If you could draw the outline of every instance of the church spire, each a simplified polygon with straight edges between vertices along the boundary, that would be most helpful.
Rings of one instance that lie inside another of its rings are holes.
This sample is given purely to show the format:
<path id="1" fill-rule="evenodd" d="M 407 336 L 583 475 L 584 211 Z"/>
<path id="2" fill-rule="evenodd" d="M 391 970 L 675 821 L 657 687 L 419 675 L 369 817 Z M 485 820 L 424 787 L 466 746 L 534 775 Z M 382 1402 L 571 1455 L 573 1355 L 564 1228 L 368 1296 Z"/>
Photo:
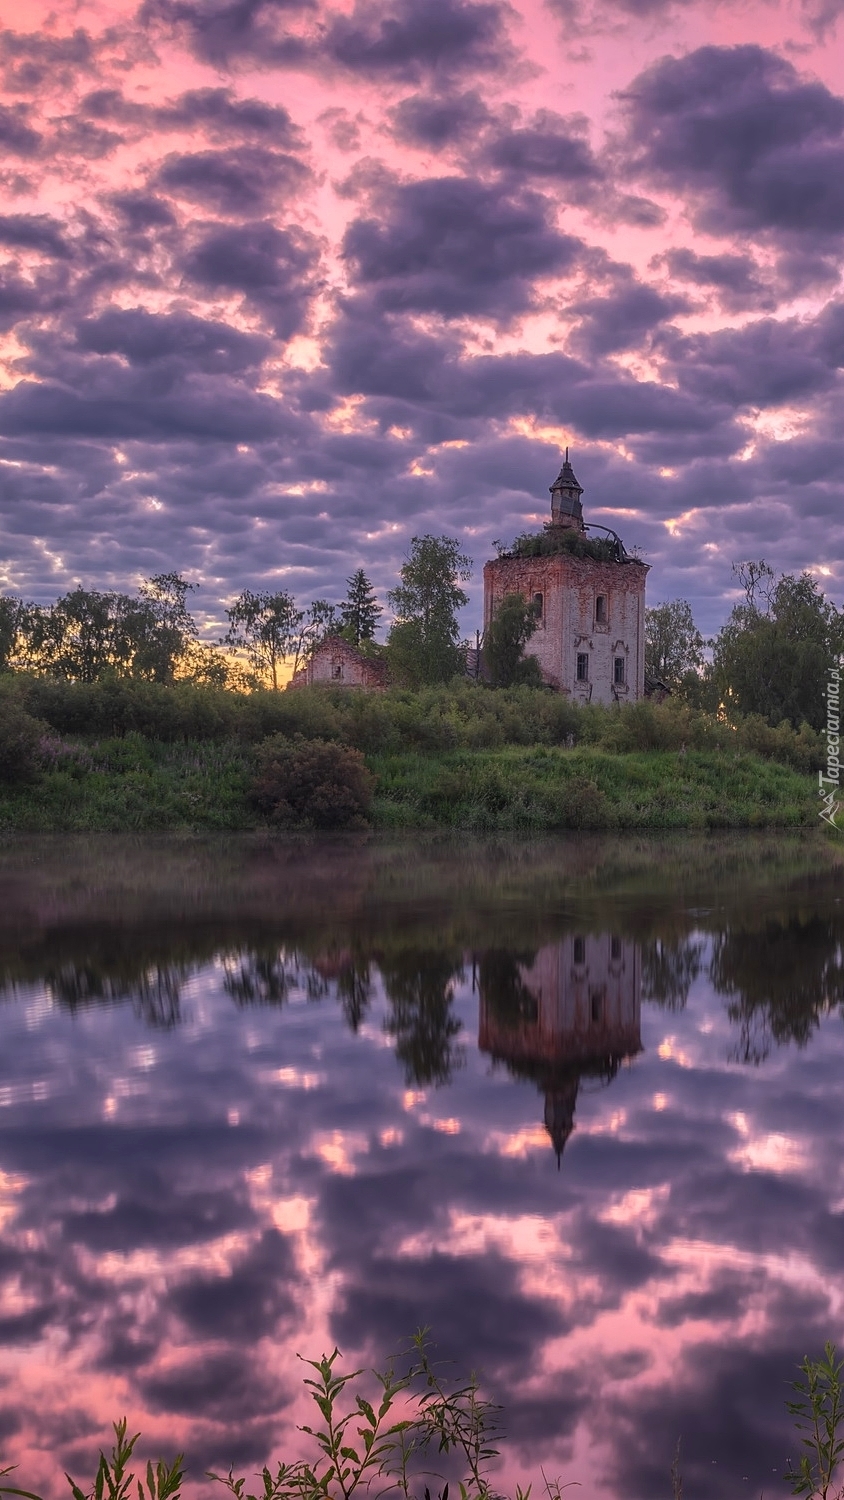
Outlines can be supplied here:
<path id="1" fill-rule="evenodd" d="M 569 450 L 566 446 L 564 460 L 557 478 L 550 488 L 552 504 L 552 524 L 572 529 L 584 530 L 581 498 L 583 491 L 577 480 L 569 459 Z"/>

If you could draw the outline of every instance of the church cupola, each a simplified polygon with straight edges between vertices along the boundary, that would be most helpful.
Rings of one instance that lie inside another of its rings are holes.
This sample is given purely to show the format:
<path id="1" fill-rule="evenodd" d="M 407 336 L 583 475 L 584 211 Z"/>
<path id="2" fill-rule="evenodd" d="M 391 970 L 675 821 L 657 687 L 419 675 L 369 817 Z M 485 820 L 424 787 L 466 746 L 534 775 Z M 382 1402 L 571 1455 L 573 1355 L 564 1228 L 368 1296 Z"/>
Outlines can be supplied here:
<path id="1" fill-rule="evenodd" d="M 584 491 L 579 484 L 569 461 L 569 451 L 566 447 L 565 456 L 559 475 L 550 489 L 552 504 L 552 524 L 571 529 L 584 530 L 581 497 Z"/>

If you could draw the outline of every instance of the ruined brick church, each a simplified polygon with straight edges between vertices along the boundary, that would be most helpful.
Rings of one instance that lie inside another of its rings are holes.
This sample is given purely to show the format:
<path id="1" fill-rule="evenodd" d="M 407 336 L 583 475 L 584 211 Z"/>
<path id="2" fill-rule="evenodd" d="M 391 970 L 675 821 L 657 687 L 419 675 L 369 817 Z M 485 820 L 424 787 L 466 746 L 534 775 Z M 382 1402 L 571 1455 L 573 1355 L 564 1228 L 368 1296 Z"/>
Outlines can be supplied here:
<path id="1" fill-rule="evenodd" d="M 511 550 L 484 565 L 484 626 L 486 630 L 505 595 L 520 593 L 533 604 L 540 624 L 524 650 L 538 660 L 544 682 L 578 701 L 604 703 L 636 701 L 644 696 L 645 585 L 649 566 L 629 555 L 617 535 L 606 528 L 583 523 L 582 489 L 575 476 L 567 451 L 559 474 L 551 488 L 551 520 L 539 535 L 519 537 Z"/>

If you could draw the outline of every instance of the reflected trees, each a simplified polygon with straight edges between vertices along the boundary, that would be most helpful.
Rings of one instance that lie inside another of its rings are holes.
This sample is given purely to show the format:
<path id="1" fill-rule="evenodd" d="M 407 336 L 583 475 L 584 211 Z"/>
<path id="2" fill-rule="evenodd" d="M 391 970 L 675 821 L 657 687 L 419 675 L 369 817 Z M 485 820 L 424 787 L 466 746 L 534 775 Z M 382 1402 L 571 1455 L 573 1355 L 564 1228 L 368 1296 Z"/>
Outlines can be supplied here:
<path id="1" fill-rule="evenodd" d="M 667 939 L 656 938 L 642 944 L 642 999 L 656 1003 L 669 1010 L 678 1011 L 685 1007 L 691 985 L 701 972 L 704 944 L 700 939 L 673 936 Z"/>
<path id="2" fill-rule="evenodd" d="M 382 960 L 381 971 L 390 1010 L 385 1022 L 385 1031 L 395 1039 L 396 1058 L 404 1067 L 406 1083 L 421 1086 L 439 1086 L 449 1082 L 453 1073 L 463 1063 L 463 1050 L 457 1041 L 462 1022 L 453 1014 L 454 984 L 464 977 L 462 963 L 451 954 L 438 952 L 408 951 Z"/>
<path id="3" fill-rule="evenodd" d="M 728 1016 L 740 1028 L 736 1054 L 742 1061 L 760 1063 L 774 1047 L 793 1042 L 804 1047 L 825 1016 L 840 1008 L 844 999 L 844 963 L 842 959 L 842 923 L 837 917 L 795 915 L 769 918 L 762 927 L 729 927 L 714 936 L 709 975 L 714 991 L 728 998 Z"/>

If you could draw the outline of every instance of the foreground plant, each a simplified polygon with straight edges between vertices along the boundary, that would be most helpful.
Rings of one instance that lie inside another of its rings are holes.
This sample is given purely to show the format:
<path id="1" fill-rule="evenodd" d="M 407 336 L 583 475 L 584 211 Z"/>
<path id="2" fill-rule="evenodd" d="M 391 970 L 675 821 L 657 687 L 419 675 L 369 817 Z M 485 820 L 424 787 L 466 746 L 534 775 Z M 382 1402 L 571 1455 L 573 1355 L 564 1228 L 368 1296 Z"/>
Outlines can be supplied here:
<path id="1" fill-rule="evenodd" d="M 822 1359 L 811 1360 L 807 1355 L 800 1367 L 803 1378 L 793 1383 L 797 1399 L 786 1404 L 798 1430 L 805 1434 L 800 1441 L 809 1452 L 802 1454 L 796 1470 L 789 1464 L 786 1473 L 795 1495 L 805 1496 L 809 1500 L 839 1500 L 844 1493 L 844 1484 L 833 1491 L 833 1482 L 844 1448 L 844 1385 L 842 1379 L 844 1360 L 838 1361 L 836 1347 L 827 1341 Z"/>
<path id="2" fill-rule="evenodd" d="M 475 1373 L 462 1383 L 449 1384 L 430 1357 L 426 1329 L 416 1334 L 398 1370 L 394 1359 L 384 1371 L 338 1370 L 339 1350 L 316 1361 L 303 1361 L 310 1372 L 303 1381 L 320 1414 L 321 1424 L 299 1428 L 317 1447 L 316 1457 L 261 1468 L 256 1489 L 248 1489 L 246 1476 L 207 1474 L 238 1500 L 351 1500 L 355 1493 L 404 1500 L 431 1500 L 430 1481 L 443 1483 L 435 1500 L 449 1500 L 450 1483 L 455 1483 L 461 1500 L 506 1500 L 490 1481 L 489 1466 L 498 1455 L 499 1407 L 482 1396 Z M 785 1473 L 794 1494 L 809 1500 L 843 1500 L 844 1486 L 833 1487 L 844 1449 L 844 1360 L 838 1361 L 835 1346 L 827 1342 L 822 1359 L 803 1359 L 800 1379 L 794 1382 L 795 1400 L 786 1402 L 806 1450 L 796 1469 L 789 1463 Z M 93 1482 L 87 1491 L 66 1474 L 74 1500 L 146 1500 L 180 1500 L 184 1469 L 181 1453 L 169 1464 L 147 1462 L 145 1476 L 139 1479 L 129 1467 L 140 1433 L 128 1438 L 126 1418 L 114 1424 L 115 1439 L 109 1458 L 101 1451 Z M 38 1494 L 6 1482 L 14 1468 L 0 1469 L 0 1496 L 16 1496 L 23 1500 L 43 1500 Z M 682 1500 L 683 1486 L 678 1441 L 669 1479 L 674 1500 Z M 541 1474 L 547 1500 L 562 1500 L 563 1485 Z M 531 1487 L 516 1486 L 514 1500 L 529 1500 Z M 368 1379 L 377 1387 L 373 1401 L 359 1387 Z M 426 1465 L 443 1457 L 451 1475 Z"/>

